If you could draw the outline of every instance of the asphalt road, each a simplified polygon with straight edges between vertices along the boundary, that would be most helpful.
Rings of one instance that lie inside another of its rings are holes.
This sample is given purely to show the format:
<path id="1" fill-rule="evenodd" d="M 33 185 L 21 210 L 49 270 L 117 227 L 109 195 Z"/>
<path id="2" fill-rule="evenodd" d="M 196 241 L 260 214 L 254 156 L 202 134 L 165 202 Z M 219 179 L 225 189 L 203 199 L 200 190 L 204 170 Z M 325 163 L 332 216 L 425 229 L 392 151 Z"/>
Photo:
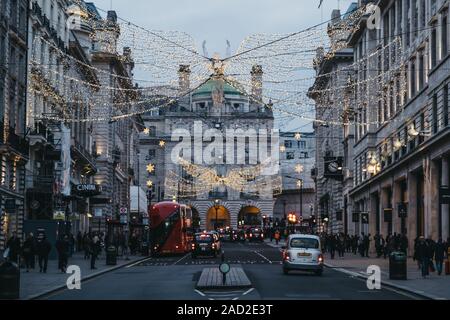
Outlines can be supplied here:
<path id="1" fill-rule="evenodd" d="M 126 267 L 82 283 L 81 290 L 68 291 L 64 290 L 45 297 L 50 300 L 261 300 L 362 300 L 397 300 L 412 299 L 416 297 L 386 288 L 376 291 L 368 290 L 364 281 L 332 269 L 326 269 L 322 277 L 307 273 L 293 273 L 286 275 L 282 274 L 280 250 L 261 243 L 224 243 L 223 248 L 225 255 L 226 261 L 232 265 L 241 265 L 252 283 L 253 288 L 244 290 L 212 291 L 202 291 L 195 290 L 195 285 L 203 269 L 220 263 L 220 258 L 191 259 L 190 255 L 174 257 L 151 258 L 139 264 Z"/>

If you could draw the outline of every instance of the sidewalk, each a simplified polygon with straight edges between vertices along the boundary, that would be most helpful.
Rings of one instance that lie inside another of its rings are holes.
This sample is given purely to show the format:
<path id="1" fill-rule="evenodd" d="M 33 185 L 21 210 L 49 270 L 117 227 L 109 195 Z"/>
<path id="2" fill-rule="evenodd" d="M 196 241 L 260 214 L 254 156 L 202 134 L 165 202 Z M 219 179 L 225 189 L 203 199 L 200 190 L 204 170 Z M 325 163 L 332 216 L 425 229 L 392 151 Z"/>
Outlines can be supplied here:
<path id="1" fill-rule="evenodd" d="M 35 298 L 47 293 L 60 289 L 66 286 L 66 281 L 70 275 L 61 273 L 61 271 L 57 270 L 58 266 L 57 260 L 49 260 L 47 274 L 39 273 L 39 267 L 36 260 L 36 268 L 28 273 L 27 274 L 25 269 L 21 269 L 20 290 L 20 298 L 23 300 L 27 300 Z M 82 281 L 120 268 L 137 262 L 146 258 L 142 256 L 130 256 L 128 261 L 124 259 L 126 258 L 118 257 L 116 266 L 107 266 L 104 253 L 96 262 L 97 270 L 90 270 L 90 260 L 84 260 L 84 254 L 77 253 L 71 258 L 69 258 L 69 265 L 75 265 L 80 266 Z"/>
<path id="2" fill-rule="evenodd" d="M 382 285 L 388 286 L 419 295 L 430 299 L 441 300 L 450 300 L 450 276 L 438 276 L 437 273 L 432 273 L 425 279 L 422 278 L 421 272 L 418 268 L 417 262 L 413 261 L 412 259 L 408 259 L 408 280 L 404 281 L 400 280 L 389 280 L 389 260 L 373 258 L 361 258 L 360 255 L 354 255 L 351 253 L 346 253 L 344 258 L 339 258 L 337 252 L 334 260 L 331 260 L 329 253 L 325 255 L 325 265 L 338 271 L 343 272 L 356 277 L 367 279 L 368 275 L 366 273 L 368 266 L 375 265 L 380 267 L 382 274 Z M 271 244 L 270 240 L 266 240 L 266 244 L 272 247 L 281 249 L 285 244 L 284 240 L 277 245 L 274 240 Z"/>
<path id="3" fill-rule="evenodd" d="M 389 259 L 363 258 L 358 255 L 354 255 L 348 252 L 344 258 L 339 258 L 336 252 L 335 259 L 332 261 L 328 253 L 325 258 L 326 266 L 355 276 L 367 278 L 368 276 L 366 272 L 368 267 L 372 265 L 379 266 L 382 273 L 382 284 L 417 294 L 431 299 L 446 300 L 450 299 L 450 276 L 438 276 L 437 273 L 431 273 L 427 278 L 423 279 L 420 271 L 416 262 L 408 258 L 408 272 L 407 276 L 408 280 L 389 280 Z"/>

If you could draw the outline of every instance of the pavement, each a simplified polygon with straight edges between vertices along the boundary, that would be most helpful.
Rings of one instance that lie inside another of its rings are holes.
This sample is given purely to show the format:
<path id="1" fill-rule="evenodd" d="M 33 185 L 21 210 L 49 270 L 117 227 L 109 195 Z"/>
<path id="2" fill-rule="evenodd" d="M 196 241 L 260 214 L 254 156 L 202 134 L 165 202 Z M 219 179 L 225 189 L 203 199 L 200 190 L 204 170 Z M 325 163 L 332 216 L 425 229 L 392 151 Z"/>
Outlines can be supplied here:
<path id="1" fill-rule="evenodd" d="M 71 274 L 65 274 L 58 270 L 57 260 L 49 260 L 47 273 L 39 273 L 39 267 L 36 260 L 36 265 L 35 270 L 31 270 L 28 274 L 25 269 L 21 269 L 20 290 L 20 299 L 25 300 L 36 299 L 42 296 L 67 287 L 66 283 L 70 275 Z M 105 255 L 100 256 L 96 263 L 96 270 L 91 270 L 90 265 L 90 260 L 84 260 L 84 254 L 78 254 L 78 253 L 69 258 L 68 264 L 79 266 L 81 271 L 81 280 L 82 282 L 104 274 L 124 267 L 140 261 L 145 258 L 141 256 L 130 256 L 128 260 L 123 257 L 118 257 L 116 266 L 107 266 Z"/>
<path id="2" fill-rule="evenodd" d="M 325 264 L 328 268 L 359 278 L 364 279 L 368 278 L 367 270 L 369 266 L 378 266 L 381 270 L 381 277 L 382 285 L 401 290 L 429 299 L 438 300 L 450 300 L 450 276 L 441 275 L 440 277 L 437 273 L 430 273 L 430 276 L 423 278 L 417 263 L 412 259 L 408 259 L 407 264 L 407 280 L 389 280 L 389 259 L 377 258 L 363 258 L 358 255 L 354 255 L 351 253 L 346 253 L 344 258 L 339 258 L 337 252 L 333 261 L 328 253 L 325 257 Z M 275 242 L 271 243 L 267 241 L 268 246 L 280 249 L 284 245 L 284 241 L 276 245 Z"/>
<path id="3" fill-rule="evenodd" d="M 351 275 L 331 269 L 326 269 L 322 277 L 318 277 L 312 273 L 293 272 L 288 275 L 283 275 L 280 249 L 265 243 L 224 243 L 225 261 L 236 268 L 242 268 L 251 283 L 251 288 L 196 289 L 196 286 L 204 269 L 212 268 L 220 264 L 220 258 L 212 258 L 192 259 L 190 254 L 168 257 L 150 258 L 104 274 L 82 283 L 81 290 L 69 290 L 65 288 L 39 298 L 45 300 L 186 300 L 190 301 L 205 300 L 341 300 L 409 300 L 422 298 L 412 294 L 386 287 L 381 290 L 368 290 L 365 281 Z"/>

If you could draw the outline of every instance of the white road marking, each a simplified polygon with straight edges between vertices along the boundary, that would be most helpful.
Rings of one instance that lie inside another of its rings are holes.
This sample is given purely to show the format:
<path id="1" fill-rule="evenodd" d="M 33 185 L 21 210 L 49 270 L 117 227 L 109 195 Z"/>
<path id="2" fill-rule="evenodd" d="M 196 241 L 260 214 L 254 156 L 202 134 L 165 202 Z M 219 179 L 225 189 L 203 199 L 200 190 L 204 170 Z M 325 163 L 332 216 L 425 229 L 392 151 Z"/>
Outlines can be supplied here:
<path id="1" fill-rule="evenodd" d="M 187 254 L 178 260 L 174 263 L 172 264 L 175 265 L 183 260 L 190 255 L 188 254 L 190 253 Z"/>
<path id="2" fill-rule="evenodd" d="M 198 290 L 194 290 L 194 291 L 203 297 L 207 296 L 205 294 Z"/>
<path id="3" fill-rule="evenodd" d="M 269 262 L 269 264 L 270 264 L 274 263 L 269 259 L 263 255 L 256 251 L 253 252 L 255 253 L 261 257 L 265 260 Z"/>
<path id="4" fill-rule="evenodd" d="M 147 261 L 153 259 L 150 257 L 144 260 L 142 260 L 127 266 L 124 268 L 130 268 L 143 263 Z"/>
<path id="5" fill-rule="evenodd" d="M 250 289 L 244 293 L 243 292 L 243 296 L 245 296 L 249 294 L 250 293 L 256 289 L 252 288 Z"/>

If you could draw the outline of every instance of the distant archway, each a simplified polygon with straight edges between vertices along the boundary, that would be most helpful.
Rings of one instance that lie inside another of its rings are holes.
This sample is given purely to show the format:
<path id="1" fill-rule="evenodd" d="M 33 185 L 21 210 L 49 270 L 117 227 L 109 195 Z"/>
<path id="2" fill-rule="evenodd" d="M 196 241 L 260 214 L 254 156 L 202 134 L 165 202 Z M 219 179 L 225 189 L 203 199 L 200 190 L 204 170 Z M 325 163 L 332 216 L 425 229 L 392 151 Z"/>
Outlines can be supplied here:
<path id="1" fill-rule="evenodd" d="M 263 221 L 262 220 L 261 210 L 258 208 L 254 206 L 246 206 L 241 209 L 238 216 L 238 227 L 249 226 L 261 226 Z"/>
<path id="2" fill-rule="evenodd" d="M 220 206 L 216 209 L 213 205 L 208 211 L 206 217 L 206 229 L 209 230 L 214 230 L 217 228 L 225 228 L 230 226 L 230 214 L 228 210 L 224 206 Z"/>

